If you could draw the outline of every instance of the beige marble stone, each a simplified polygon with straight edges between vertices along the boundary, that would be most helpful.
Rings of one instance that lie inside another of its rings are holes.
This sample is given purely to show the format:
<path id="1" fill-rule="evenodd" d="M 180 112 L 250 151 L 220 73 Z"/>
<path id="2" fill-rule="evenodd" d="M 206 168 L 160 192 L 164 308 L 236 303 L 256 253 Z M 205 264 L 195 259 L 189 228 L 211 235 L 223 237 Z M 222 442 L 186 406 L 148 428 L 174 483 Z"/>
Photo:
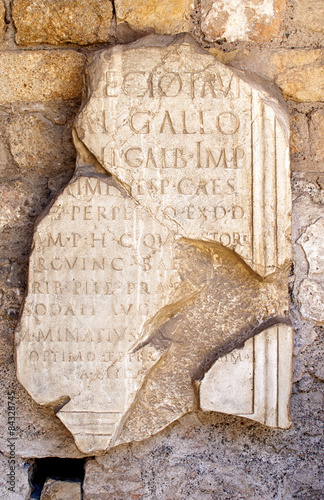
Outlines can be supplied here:
<path id="1" fill-rule="evenodd" d="M 47 479 L 43 487 L 41 495 L 40 500 L 81 500 L 82 497 L 81 482 L 63 481 L 52 479 Z"/>
<path id="2" fill-rule="evenodd" d="M 37 402 L 47 404 L 57 401 L 57 405 L 65 404 L 57 414 L 74 436 L 79 449 L 88 453 L 107 448 L 113 441 L 123 416 L 133 402 L 136 392 L 142 384 L 144 375 L 156 357 L 156 350 L 149 347 L 137 353 L 131 353 L 141 331 L 149 332 L 157 323 L 149 324 L 158 310 L 169 303 L 180 280 L 173 263 L 172 237 L 169 231 L 134 202 L 113 179 L 100 177 L 77 177 L 58 198 L 36 230 L 29 268 L 29 290 L 16 340 L 17 348 L 18 378 Z M 170 315 L 166 310 L 164 319 Z"/>
<path id="3" fill-rule="evenodd" d="M 83 45 L 106 42 L 108 40 L 113 9 L 110 0 L 103 2 L 99 0 L 57 0 L 53 2 L 49 0 L 14 0 L 12 7 L 12 15 L 16 30 L 15 42 L 19 44 L 49 44 L 56 45 L 70 43 Z"/>
<path id="4" fill-rule="evenodd" d="M 188 36 L 166 41 L 167 46 L 157 46 L 162 39 L 149 37 L 133 45 L 117 47 L 97 54 L 88 70 L 89 97 L 76 122 L 77 135 L 105 169 L 120 180 L 133 197 L 155 217 L 180 236 L 217 242 L 236 251 L 253 269 L 263 276 L 271 273 L 290 259 L 290 214 L 291 210 L 288 151 L 288 125 L 286 111 L 276 95 L 268 93 L 260 83 L 221 64 L 211 55 L 205 52 Z"/>
<path id="5" fill-rule="evenodd" d="M 218 411 L 242 416 L 259 422 L 270 427 L 289 428 L 291 424 L 289 412 L 289 404 L 292 382 L 292 360 L 293 338 L 292 328 L 286 325 L 279 325 L 270 328 L 250 339 L 246 342 L 243 348 L 235 350 L 218 360 L 206 374 L 200 386 L 200 400 L 201 408 L 206 411 Z"/>
<path id="6" fill-rule="evenodd" d="M 76 176 L 43 215 L 36 227 L 29 268 L 28 291 L 16 336 L 17 375 L 20 381 L 38 403 L 55 405 L 57 415 L 74 436 L 78 448 L 85 453 L 96 454 L 121 443 L 145 439 L 199 406 L 199 385 L 215 362 L 267 328 L 288 328 L 287 275 L 291 257 L 290 238 L 290 200 L 287 114 L 278 94 L 268 91 L 265 84 L 224 66 L 187 36 L 170 37 L 150 36 L 131 45 L 106 49 L 93 55 L 87 72 L 88 91 L 75 126 L 75 142 L 78 152 Z M 275 372 L 282 382 L 280 409 L 289 405 L 290 379 L 281 375 L 275 348 L 269 350 L 267 369 L 259 362 L 259 386 L 254 390 L 262 402 L 252 408 L 243 397 L 230 411 L 260 419 L 265 406 L 275 394 L 262 386 L 264 379 L 272 385 Z M 232 367 L 234 378 L 241 379 L 245 394 L 249 393 L 253 368 L 248 362 L 239 367 Z M 274 423 L 267 414 L 263 423 L 277 426 L 288 414 Z M 291 360 L 291 345 L 286 344 L 287 359 Z"/>
<path id="7" fill-rule="evenodd" d="M 286 6 L 286 0 L 245 0 L 241 1 L 233 0 L 224 0 L 220 1 L 208 0 L 202 0 L 202 30 L 208 40 L 213 41 L 223 38 L 230 42 L 238 40 L 268 41 L 276 37 L 279 31 L 281 22 Z"/>

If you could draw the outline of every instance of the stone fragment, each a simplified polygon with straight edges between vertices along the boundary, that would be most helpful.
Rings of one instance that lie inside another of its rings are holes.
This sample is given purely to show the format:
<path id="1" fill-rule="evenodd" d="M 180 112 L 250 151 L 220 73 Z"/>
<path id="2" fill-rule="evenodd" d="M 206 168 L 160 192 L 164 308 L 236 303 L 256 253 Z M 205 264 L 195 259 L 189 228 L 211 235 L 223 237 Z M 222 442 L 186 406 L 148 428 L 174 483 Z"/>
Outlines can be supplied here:
<path id="1" fill-rule="evenodd" d="M 19 101 L 40 101 L 63 100 L 74 99 L 80 97 L 82 88 L 82 75 L 85 58 L 83 54 L 70 50 L 59 51 L 51 50 L 41 50 L 37 51 L 0 51 L 0 104 L 7 104 Z"/>
<path id="2" fill-rule="evenodd" d="M 262 77 L 272 81 L 278 85 L 283 93 L 285 98 L 300 102 L 317 101 L 324 101 L 324 49 L 300 49 L 288 50 L 280 49 L 278 50 L 242 49 L 227 53 L 222 53 L 221 58 L 222 61 L 242 70 L 248 70 Z M 217 57 L 218 52 L 214 52 Z"/>
<path id="3" fill-rule="evenodd" d="M 286 0 L 244 0 L 239 2 L 236 0 L 224 0 L 220 2 L 216 0 L 202 0 L 202 18 L 201 27 L 203 32 L 208 40 L 213 42 L 219 39 L 223 38 L 230 42 L 238 40 L 268 41 L 274 39 L 278 34 L 286 5 Z"/>
<path id="4" fill-rule="evenodd" d="M 71 43 L 83 45 L 106 42 L 109 37 L 109 33 L 112 16 L 112 5 L 110 1 L 90 0 L 59 0 L 54 2 L 50 0 L 14 0 L 12 8 L 12 14 L 16 29 L 15 41 L 19 44 L 39 44 L 43 43 L 55 45 Z"/>
<path id="5" fill-rule="evenodd" d="M 307 224 L 306 228 L 301 224 L 303 232 L 296 241 L 303 249 L 307 265 L 307 278 L 302 280 L 297 289 L 296 287 L 296 292 L 300 306 L 301 313 L 306 319 L 317 322 L 323 323 L 324 319 L 324 291 L 323 287 L 324 265 L 323 251 L 324 243 L 324 218 L 320 217 L 311 224 Z M 314 207 L 313 211 L 315 216 L 320 214 L 323 210 L 320 211 Z M 299 262 L 297 259 L 297 266 Z M 295 269 L 298 271 L 298 267 Z"/>
<path id="6" fill-rule="evenodd" d="M 324 163 L 324 109 L 320 108 L 311 114 L 310 127 L 310 137 L 311 151 L 315 159 Z"/>
<path id="7" fill-rule="evenodd" d="M 7 500 L 29 500 L 31 492 L 31 489 L 28 478 L 28 473 L 30 464 L 16 456 L 13 463 L 12 459 L 0 453 L 0 497 Z"/>
<path id="8" fill-rule="evenodd" d="M 320 217 L 315 223 L 310 225 L 302 236 L 298 239 L 297 243 L 298 243 L 303 247 L 309 267 L 308 272 L 308 277 L 312 279 L 319 279 L 324 277 L 324 251 L 323 253 L 324 245 L 324 218 Z"/>
<path id="9" fill-rule="evenodd" d="M 78 448 L 85 453 L 94 454 L 122 443 L 145 439 L 197 407 L 200 381 L 218 358 L 243 345 L 246 340 L 268 328 L 288 325 L 287 273 L 291 258 L 290 239 L 290 197 L 287 114 L 280 98 L 275 92 L 269 93 L 260 82 L 223 66 L 188 36 L 171 37 L 151 36 L 126 47 L 118 47 L 95 54 L 89 67 L 87 97 L 76 124 L 75 141 L 78 152 L 76 176 L 43 215 L 35 231 L 28 278 L 28 291 L 16 336 L 17 376 L 36 402 L 56 407 L 57 415 L 74 436 Z M 287 377 L 280 391 L 287 407 L 290 388 Z M 287 359 L 291 360 L 291 346 L 287 345 Z"/>
<path id="10" fill-rule="evenodd" d="M 312 280 L 307 278 L 301 283 L 298 295 L 298 299 L 300 304 L 300 309 L 301 313 L 305 318 L 315 322 L 324 323 L 324 289 L 322 285 Z"/>
<path id="11" fill-rule="evenodd" d="M 200 391 L 200 400 L 201 408 L 206 411 L 219 411 L 239 415 L 254 420 L 271 427 L 277 427 L 286 429 L 292 427 L 289 412 L 289 404 L 292 381 L 292 358 L 291 353 L 293 346 L 293 333 L 292 328 L 286 325 L 279 325 L 270 328 L 250 339 L 246 342 L 243 348 L 235 350 L 218 360 L 206 374 L 201 384 Z"/>
<path id="12" fill-rule="evenodd" d="M 176 2 L 172 0 L 143 0 L 139 2 L 135 2 L 131 0 L 115 0 L 114 4 L 116 9 L 117 23 L 126 22 L 133 28 L 140 30 L 149 30 L 153 28 L 157 33 L 165 33 L 174 34 L 190 30 L 190 13 L 193 7 L 193 0 L 177 0 Z"/>
<path id="13" fill-rule="evenodd" d="M 52 479 L 47 479 L 42 489 L 40 500 L 81 500 L 82 496 L 81 483 L 79 482 L 73 482 L 67 480 L 63 481 Z"/>
<path id="14" fill-rule="evenodd" d="M 322 0 L 297 0 L 294 5 L 295 9 L 295 15 L 294 19 L 297 25 L 303 28 L 313 32 L 324 32 L 324 5 Z"/>
<path id="15" fill-rule="evenodd" d="M 147 345 L 154 345 L 161 353 L 160 359 L 150 370 L 125 421 L 117 442 L 121 443 L 146 438 L 187 413 L 194 410 L 197 404 L 196 395 L 200 380 L 218 358 L 243 345 L 245 340 L 275 323 L 287 323 L 288 308 L 284 275 L 280 285 L 279 275 L 274 282 L 260 281 L 235 253 L 218 244 L 208 244 L 194 242 L 189 248 L 183 247 L 181 267 L 183 273 L 189 277 L 192 271 L 187 262 L 193 263 L 204 255 L 210 267 L 205 285 L 200 293 L 181 307 L 179 311 L 150 336 L 139 340 L 136 351 Z M 286 343 L 291 359 L 291 346 Z M 289 404 L 285 395 L 285 405 Z"/>
<path id="16" fill-rule="evenodd" d="M 76 128 L 79 137 L 104 168 L 118 178 L 140 204 L 152 212 L 155 217 L 180 236 L 218 242 L 234 250 L 256 271 L 262 275 L 269 274 L 286 262 L 290 246 L 289 240 L 290 186 L 288 182 L 288 128 L 286 112 L 279 101 L 245 75 L 243 79 L 230 68 L 222 65 L 212 56 L 195 45 L 189 37 L 178 37 L 172 44 L 168 38 L 166 47 L 153 45 L 163 43 L 152 36 L 133 45 L 117 47 L 97 54 L 88 70 L 90 97 L 77 119 Z M 267 135 L 262 134 L 263 127 L 267 127 Z M 267 205 L 262 204 L 266 196 Z M 264 149 L 268 154 L 263 157 Z"/>
<path id="17" fill-rule="evenodd" d="M 121 420 L 131 404 L 147 370 L 156 358 L 156 350 L 150 347 L 134 354 L 132 348 L 141 332 L 149 332 L 159 324 L 153 319 L 158 310 L 169 303 L 179 281 L 178 274 L 173 265 L 172 239 L 169 231 L 134 202 L 119 185 L 108 177 L 77 177 L 58 198 L 47 215 L 39 224 L 35 234 L 29 274 L 29 293 L 17 338 L 18 378 L 37 402 L 47 404 L 57 401 L 60 410 L 57 415 L 72 433 L 79 448 L 86 453 L 105 449 L 113 443 Z M 166 319 L 173 311 L 171 306 L 159 320 Z"/>

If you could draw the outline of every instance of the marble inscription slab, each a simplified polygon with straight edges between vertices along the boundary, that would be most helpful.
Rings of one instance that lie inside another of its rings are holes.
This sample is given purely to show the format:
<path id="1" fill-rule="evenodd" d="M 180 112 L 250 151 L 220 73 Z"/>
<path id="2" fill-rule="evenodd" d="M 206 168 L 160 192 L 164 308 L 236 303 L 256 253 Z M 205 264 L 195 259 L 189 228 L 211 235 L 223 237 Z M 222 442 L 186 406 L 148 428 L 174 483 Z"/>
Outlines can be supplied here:
<path id="1" fill-rule="evenodd" d="M 210 411 L 223 411 L 252 418 L 270 426 L 289 427 L 288 407 L 291 383 L 291 331 L 288 318 L 287 274 L 291 259 L 290 236 L 290 198 L 287 113 L 280 97 L 261 82 L 222 65 L 187 35 L 175 37 L 150 36 L 128 46 L 119 46 L 94 53 L 87 70 L 87 93 L 75 125 L 75 142 L 78 152 L 76 175 L 37 223 L 30 261 L 27 295 L 15 339 L 18 378 L 38 403 L 55 405 L 57 415 L 72 433 L 80 450 L 86 453 L 99 453 L 117 444 L 145 439 L 197 407 Z M 238 347 L 244 354 L 238 364 L 235 357 Z"/>
<path id="2" fill-rule="evenodd" d="M 167 47 L 151 46 L 158 43 L 155 36 L 145 42 L 106 50 L 95 56 L 88 70 L 88 98 L 76 122 L 78 136 L 106 170 L 120 180 L 136 200 L 165 225 L 181 236 L 217 242 L 236 251 L 256 271 L 263 276 L 270 273 L 290 259 L 290 221 L 291 205 L 288 148 L 288 124 L 286 112 L 278 100 L 247 75 L 235 72 L 198 47 L 190 38 L 171 40 Z"/>

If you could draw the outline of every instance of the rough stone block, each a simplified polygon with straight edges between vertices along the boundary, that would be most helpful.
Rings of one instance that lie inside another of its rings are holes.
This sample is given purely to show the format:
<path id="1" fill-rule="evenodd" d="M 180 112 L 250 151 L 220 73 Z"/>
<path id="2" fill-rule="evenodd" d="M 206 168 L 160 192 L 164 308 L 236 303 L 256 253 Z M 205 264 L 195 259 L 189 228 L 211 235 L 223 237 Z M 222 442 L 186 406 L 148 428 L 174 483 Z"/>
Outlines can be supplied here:
<path id="1" fill-rule="evenodd" d="M 309 127 L 310 131 L 310 144 L 311 152 L 315 159 L 324 163 L 324 109 L 322 108 L 315 111 L 311 114 L 310 125 Z"/>
<path id="2" fill-rule="evenodd" d="M 63 481 L 52 479 L 47 479 L 42 489 L 40 500 L 82 500 L 81 482 Z"/>
<path id="3" fill-rule="evenodd" d="M 157 33 L 165 33 L 174 34 L 186 31 L 189 31 L 190 23 L 190 13 L 193 7 L 193 0 L 143 0 L 138 2 L 131 0 L 115 0 L 116 15 L 118 23 L 124 22 L 128 23 L 131 27 L 140 30 L 149 30 L 153 28 Z"/>
<path id="4" fill-rule="evenodd" d="M 16 34 L 15 39 L 17 44 L 50 44 L 55 45 L 71 43 L 83 45 L 106 42 L 109 37 L 109 33 L 112 16 L 112 5 L 110 1 L 90 0 L 59 0 L 54 2 L 50 0 L 14 0 L 12 8 L 12 14 L 16 29 Z"/>
<path id="5" fill-rule="evenodd" d="M 299 299 L 301 313 L 306 319 L 323 324 L 324 320 L 324 288 L 322 284 L 314 281 L 310 279 L 305 279 L 301 284 L 300 289 L 298 295 L 298 301 Z"/>
<path id="6" fill-rule="evenodd" d="M 244 0 L 239 2 L 236 0 L 224 0 L 220 2 L 217 0 L 202 0 L 202 30 L 208 40 L 213 41 L 224 38 L 229 42 L 240 40 L 267 41 L 271 40 L 277 36 L 279 31 L 286 4 L 286 0 Z"/>
<path id="7" fill-rule="evenodd" d="M 305 257 L 307 262 L 307 271 L 308 277 L 301 282 L 298 297 L 301 307 L 301 312 L 304 317 L 312 321 L 323 323 L 324 319 L 324 290 L 323 286 L 324 270 L 324 256 L 323 252 L 324 244 L 324 217 L 319 217 L 313 224 L 309 225 L 296 242 L 303 248 Z"/>
<path id="8" fill-rule="evenodd" d="M 37 172 L 38 175 L 51 172 L 52 176 L 56 173 L 63 172 L 74 160 L 74 153 L 72 141 L 67 138 L 64 133 L 64 127 L 56 125 L 41 114 L 25 114 L 9 118 L 7 129 L 10 153 L 16 164 L 22 172 L 29 170 Z"/>
<path id="9" fill-rule="evenodd" d="M 136 500 L 140 500 L 145 498 L 143 486 L 141 465 L 125 448 L 121 448 L 117 454 L 113 449 L 108 456 L 98 457 L 93 460 L 88 460 L 85 467 L 85 477 L 83 487 L 83 496 L 84 500 L 108 500 L 112 498 Z"/>
<path id="10" fill-rule="evenodd" d="M 313 32 L 324 32 L 324 4 L 322 0 L 297 0 L 294 2 L 295 14 L 294 19 L 297 25 L 303 28 Z"/>
<path id="11" fill-rule="evenodd" d="M 30 499 L 31 489 L 28 478 L 29 464 L 16 456 L 14 460 L 5 456 L 0 453 L 0 497 L 7 500 L 26 500 Z"/>
<path id="12" fill-rule="evenodd" d="M 4 0 L 1 0 L 0 3 L 0 44 L 3 40 L 6 28 L 5 17 L 5 7 L 3 1 Z"/>
<path id="13" fill-rule="evenodd" d="M 309 130 L 308 123 L 306 115 L 295 110 L 293 110 L 290 115 L 291 132 L 290 139 L 290 151 L 292 155 L 302 153 L 305 155 L 310 155 L 309 136 Z"/>
<path id="14" fill-rule="evenodd" d="M 250 71 L 277 84 L 287 100 L 292 100 L 301 102 L 324 101 L 324 49 L 298 49 L 288 50 L 280 49 L 278 50 L 242 49 L 227 53 L 222 53 L 220 57 L 222 61 L 240 69 Z M 211 49 L 212 53 L 219 57 L 219 50 Z"/>
<path id="15" fill-rule="evenodd" d="M 324 245 L 324 218 L 320 217 L 315 223 L 310 225 L 304 233 L 298 240 L 297 243 L 303 247 L 307 261 L 309 266 L 308 273 L 309 278 L 314 279 L 324 279 L 324 251 L 323 253 Z"/>
<path id="16" fill-rule="evenodd" d="M 57 51 L 51 50 L 42 50 L 38 51 L 6 51 L 0 52 L 0 104 L 7 104 L 19 101 L 35 101 L 68 100 L 80 97 L 82 88 L 82 75 L 85 59 L 84 55 L 72 50 Z"/>

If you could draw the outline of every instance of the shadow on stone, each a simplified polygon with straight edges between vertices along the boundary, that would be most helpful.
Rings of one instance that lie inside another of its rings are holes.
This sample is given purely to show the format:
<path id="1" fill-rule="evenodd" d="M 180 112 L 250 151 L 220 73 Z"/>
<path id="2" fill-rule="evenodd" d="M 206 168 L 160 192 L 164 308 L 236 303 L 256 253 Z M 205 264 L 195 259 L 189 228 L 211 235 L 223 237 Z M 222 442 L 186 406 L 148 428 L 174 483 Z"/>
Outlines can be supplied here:
<path id="1" fill-rule="evenodd" d="M 35 459 L 34 463 L 31 468 L 31 476 L 30 480 L 33 491 L 30 498 L 32 500 L 39 500 L 41 497 L 42 491 L 45 481 L 49 478 L 64 481 L 72 481 L 83 482 L 84 476 L 84 471 L 85 459 L 72 459 L 50 458 L 44 458 L 40 459 Z"/>

